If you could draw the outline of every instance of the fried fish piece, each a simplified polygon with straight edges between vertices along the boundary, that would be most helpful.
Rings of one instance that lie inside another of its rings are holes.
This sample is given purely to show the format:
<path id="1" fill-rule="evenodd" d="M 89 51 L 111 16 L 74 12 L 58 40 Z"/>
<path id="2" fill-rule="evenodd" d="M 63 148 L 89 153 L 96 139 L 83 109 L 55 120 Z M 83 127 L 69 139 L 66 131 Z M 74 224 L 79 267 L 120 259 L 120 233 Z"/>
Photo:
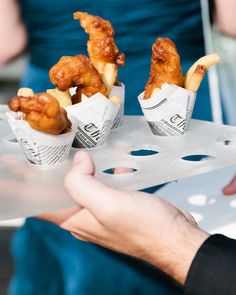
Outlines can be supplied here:
<path id="1" fill-rule="evenodd" d="M 77 87 L 76 94 L 72 99 L 74 104 L 81 101 L 81 93 L 89 97 L 93 95 L 98 92 L 102 93 L 106 97 L 108 94 L 107 89 L 100 76 L 98 72 L 89 59 L 89 58 L 83 55 L 77 55 L 75 56 L 65 56 L 61 57 L 57 64 L 53 66 L 50 70 L 49 74 L 51 82 L 61 91 L 65 91 L 72 87 Z"/>
<path id="2" fill-rule="evenodd" d="M 79 20 L 81 25 L 85 30 L 85 32 L 89 35 L 89 39 L 87 45 L 89 56 L 93 64 L 102 76 L 103 80 L 109 91 L 113 85 L 115 83 L 118 71 L 117 70 L 117 66 L 125 66 L 125 54 L 120 52 L 119 51 L 115 43 L 114 37 L 115 33 L 114 29 L 112 25 L 109 21 L 102 18 L 98 16 L 94 16 L 90 14 L 83 12 L 78 11 L 74 13 L 74 19 Z"/>
<path id="3" fill-rule="evenodd" d="M 9 107 L 12 111 L 17 112 L 19 111 L 25 113 L 24 118 L 30 125 L 34 129 L 48 134 L 57 135 L 67 132 L 71 129 L 71 123 L 67 116 L 66 111 L 62 108 L 60 106 L 57 100 L 51 95 L 47 93 L 40 93 L 33 96 L 24 97 L 26 96 L 16 96 L 11 99 L 8 104 Z"/>
<path id="4" fill-rule="evenodd" d="M 176 46 L 173 41 L 167 38 L 158 38 L 155 42 L 152 47 L 152 57 L 150 75 L 149 79 L 146 85 L 145 90 L 144 99 L 147 99 L 151 97 L 155 89 L 160 89 L 164 83 L 174 84 L 183 87 L 184 83 L 184 79 L 182 69 L 180 63 L 180 58 Z"/>

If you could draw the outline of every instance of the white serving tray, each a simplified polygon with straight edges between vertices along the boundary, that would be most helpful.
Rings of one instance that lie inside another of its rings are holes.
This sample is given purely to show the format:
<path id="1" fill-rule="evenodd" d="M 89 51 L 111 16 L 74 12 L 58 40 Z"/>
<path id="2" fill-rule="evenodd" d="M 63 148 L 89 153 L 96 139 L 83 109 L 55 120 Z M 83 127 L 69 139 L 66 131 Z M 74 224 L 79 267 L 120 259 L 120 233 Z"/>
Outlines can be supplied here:
<path id="1" fill-rule="evenodd" d="M 112 131 L 107 142 L 103 147 L 90 151 L 96 166 L 96 177 L 105 183 L 118 188 L 129 190 L 137 190 L 214 170 L 236 163 L 236 127 L 219 125 L 210 122 L 191 120 L 189 133 L 180 137 L 166 137 L 154 136 L 151 132 L 148 125 L 143 117 L 131 116 L 124 118 L 124 123 L 122 127 Z M 8 108 L 2 106 L 0 113 L 0 215 L 0 220 L 30 216 L 63 208 L 73 205 L 63 188 L 63 179 L 71 164 L 71 160 L 77 150 L 73 148 L 70 155 L 70 159 L 66 165 L 49 169 L 38 168 L 27 162 L 6 121 L 4 113 Z M 126 167 L 135 169 L 135 172 L 115 175 L 102 172 L 114 167 Z M 132 156 L 129 152 L 141 149 L 158 151 L 156 155 L 146 156 Z M 183 160 L 184 156 L 199 155 L 211 156 L 203 161 L 195 162 Z"/>
<path id="2" fill-rule="evenodd" d="M 201 228 L 212 233 L 222 233 L 236 239 L 236 194 L 229 196 L 224 196 L 222 192 L 222 188 L 229 183 L 236 173 L 236 165 L 228 167 L 222 169 L 180 180 L 166 185 L 156 192 L 157 195 L 186 210 L 193 215 Z"/>

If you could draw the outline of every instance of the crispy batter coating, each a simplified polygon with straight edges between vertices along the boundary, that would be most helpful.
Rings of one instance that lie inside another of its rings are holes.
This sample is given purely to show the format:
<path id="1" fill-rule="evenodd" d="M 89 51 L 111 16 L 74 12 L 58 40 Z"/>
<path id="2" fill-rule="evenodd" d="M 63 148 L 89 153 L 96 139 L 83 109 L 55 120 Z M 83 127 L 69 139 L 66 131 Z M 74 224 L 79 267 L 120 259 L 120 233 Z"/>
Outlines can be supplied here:
<path id="1" fill-rule="evenodd" d="M 77 55 L 75 56 L 65 56 L 61 57 L 57 64 L 52 67 L 49 73 L 50 79 L 53 84 L 61 91 L 65 91 L 71 87 L 77 87 L 76 94 L 73 98 L 73 103 L 80 102 L 81 100 L 81 94 L 85 94 L 88 98 L 98 92 L 102 93 L 103 95 L 107 96 L 107 89 L 100 76 L 98 72 L 89 59 L 89 58 L 83 55 Z"/>
<path id="2" fill-rule="evenodd" d="M 67 114 L 65 110 L 59 106 L 59 104 L 54 97 L 47 93 L 40 93 L 30 97 L 18 96 L 12 97 L 8 104 L 8 105 L 11 110 L 15 112 L 21 111 L 25 114 L 24 119 L 29 123 L 32 128 L 45 133 L 56 135 L 64 133 L 71 129 L 71 123 L 67 116 Z"/>
<path id="3" fill-rule="evenodd" d="M 168 83 L 177 85 L 182 87 L 184 84 L 184 80 L 182 70 L 180 63 L 180 58 L 175 45 L 170 39 L 166 38 L 158 38 L 155 42 L 152 47 L 152 59 L 151 64 L 150 77 L 146 85 L 145 90 L 144 99 L 147 99 L 151 97 L 152 93 L 155 88 L 161 88 L 163 83 Z"/>
<path id="4" fill-rule="evenodd" d="M 87 44 L 89 56 L 92 62 L 99 72 L 102 73 L 104 72 L 104 68 L 107 63 L 111 63 L 115 64 L 119 66 L 124 66 L 125 62 L 125 54 L 120 52 L 117 47 L 114 40 L 114 33 L 115 35 L 114 29 L 110 22 L 98 16 L 94 16 L 87 13 L 78 11 L 74 13 L 74 19 L 79 20 L 81 25 L 89 36 L 89 40 Z"/>

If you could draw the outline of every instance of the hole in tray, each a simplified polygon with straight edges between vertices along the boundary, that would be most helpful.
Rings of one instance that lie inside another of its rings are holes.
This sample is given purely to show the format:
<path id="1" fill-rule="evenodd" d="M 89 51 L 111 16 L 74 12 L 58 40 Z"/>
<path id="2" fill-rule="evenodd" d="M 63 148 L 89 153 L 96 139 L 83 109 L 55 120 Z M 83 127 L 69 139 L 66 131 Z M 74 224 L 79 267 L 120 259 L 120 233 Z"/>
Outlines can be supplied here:
<path id="1" fill-rule="evenodd" d="M 127 174 L 132 173 L 138 171 L 138 169 L 125 167 L 115 167 L 113 168 L 109 168 L 105 170 L 102 171 L 103 173 L 108 174 Z"/>
<path id="2" fill-rule="evenodd" d="M 188 198 L 188 202 L 193 205 L 198 206 L 203 206 L 207 205 L 207 196 L 203 194 L 194 194 L 196 195 L 192 195 Z"/>
<path id="3" fill-rule="evenodd" d="M 231 201 L 230 204 L 231 207 L 236 208 L 236 199 L 235 199 Z"/>
<path id="4" fill-rule="evenodd" d="M 146 149 L 140 149 L 138 150 L 133 150 L 130 152 L 131 156 L 149 156 L 154 155 L 159 153 L 158 151 Z"/>
<path id="5" fill-rule="evenodd" d="M 106 174 L 114 175 L 125 174 L 131 174 L 136 172 L 140 170 L 140 165 L 135 162 L 136 161 L 124 160 L 116 160 L 118 161 L 103 163 L 99 168 L 99 170 Z"/>
<path id="6" fill-rule="evenodd" d="M 14 143 L 18 143 L 17 139 L 15 138 L 11 138 L 13 139 L 8 139 L 9 142 Z"/>
<path id="7" fill-rule="evenodd" d="M 193 217 L 197 223 L 201 221 L 203 218 L 203 216 L 199 213 L 194 212 L 190 212 L 190 213 Z"/>
<path id="8" fill-rule="evenodd" d="M 10 136 L 4 140 L 7 141 L 9 143 L 14 143 L 12 144 L 18 143 L 17 139 L 15 138 L 16 137 Z"/>
<path id="9" fill-rule="evenodd" d="M 133 146 L 129 147 L 128 152 L 131 156 L 137 157 L 150 156 L 154 155 L 159 154 L 159 148 L 157 146 L 153 145 L 147 145 L 143 144 L 145 145 L 141 145 Z"/>
<path id="10" fill-rule="evenodd" d="M 5 117 L 5 113 L 0 113 L 0 120 L 3 120 Z"/>
<path id="11" fill-rule="evenodd" d="M 236 146 L 236 139 L 221 138 L 216 140 L 218 141 L 217 142 L 220 144 L 228 147 L 229 146 Z"/>
<path id="12" fill-rule="evenodd" d="M 181 158 L 182 160 L 195 162 L 202 161 L 206 161 L 214 159 L 214 157 L 209 155 L 203 154 L 194 154 L 196 155 L 191 155 L 185 156 Z"/>

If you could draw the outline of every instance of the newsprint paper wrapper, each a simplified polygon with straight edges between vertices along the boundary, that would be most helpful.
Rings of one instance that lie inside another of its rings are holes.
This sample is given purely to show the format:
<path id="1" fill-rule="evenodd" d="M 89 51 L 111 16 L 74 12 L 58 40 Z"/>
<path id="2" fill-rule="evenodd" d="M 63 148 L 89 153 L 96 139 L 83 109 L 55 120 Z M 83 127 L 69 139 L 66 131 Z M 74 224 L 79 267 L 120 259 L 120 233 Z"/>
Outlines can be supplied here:
<path id="1" fill-rule="evenodd" d="M 42 166 L 49 166 L 61 164 L 67 160 L 77 128 L 78 124 L 77 120 L 73 117 L 69 117 L 72 124 L 72 128 L 71 132 L 59 135 L 52 135 L 37 131 L 32 128 L 26 121 L 22 119 L 22 113 L 7 112 L 7 116 L 8 122 L 16 137 L 19 143 L 22 147 L 26 157 L 30 163 Z"/>
<path id="2" fill-rule="evenodd" d="M 119 86 L 113 86 L 110 94 L 110 98 L 112 96 L 117 96 L 119 97 L 121 101 L 121 105 L 120 106 L 119 111 L 114 121 L 114 123 L 112 127 L 112 129 L 115 129 L 121 126 L 122 126 L 124 111 L 125 93 L 125 86 L 124 84 L 119 82 Z"/>
<path id="3" fill-rule="evenodd" d="M 124 111 L 125 93 L 125 86 L 123 83 L 119 82 L 118 81 L 119 85 L 116 86 L 116 85 L 113 86 L 111 91 L 110 93 L 110 97 L 113 96 L 117 96 L 119 97 L 121 101 L 121 105 L 120 106 L 119 111 L 115 119 L 113 124 L 112 129 L 115 129 L 121 126 L 122 126 Z M 73 87 L 69 90 L 72 97 L 76 92 L 77 87 Z"/>
<path id="4" fill-rule="evenodd" d="M 170 84 L 165 83 L 155 97 L 148 99 L 143 99 L 144 92 L 139 95 L 138 99 L 143 112 L 146 119 L 153 133 L 153 134 L 163 136 L 176 136 L 185 134 L 188 130 L 189 124 L 191 118 L 196 96 L 196 93 L 190 91 L 176 85 Z"/>
<path id="5" fill-rule="evenodd" d="M 82 95 L 82 102 L 69 106 L 65 108 L 68 114 L 75 117 L 78 121 L 78 127 L 73 144 L 73 147 L 80 148 L 94 148 L 103 145 L 106 139 L 109 134 L 119 111 L 119 106 L 114 103 L 108 99 L 100 93 L 97 93 L 89 98 L 85 97 L 87 96 Z"/>

